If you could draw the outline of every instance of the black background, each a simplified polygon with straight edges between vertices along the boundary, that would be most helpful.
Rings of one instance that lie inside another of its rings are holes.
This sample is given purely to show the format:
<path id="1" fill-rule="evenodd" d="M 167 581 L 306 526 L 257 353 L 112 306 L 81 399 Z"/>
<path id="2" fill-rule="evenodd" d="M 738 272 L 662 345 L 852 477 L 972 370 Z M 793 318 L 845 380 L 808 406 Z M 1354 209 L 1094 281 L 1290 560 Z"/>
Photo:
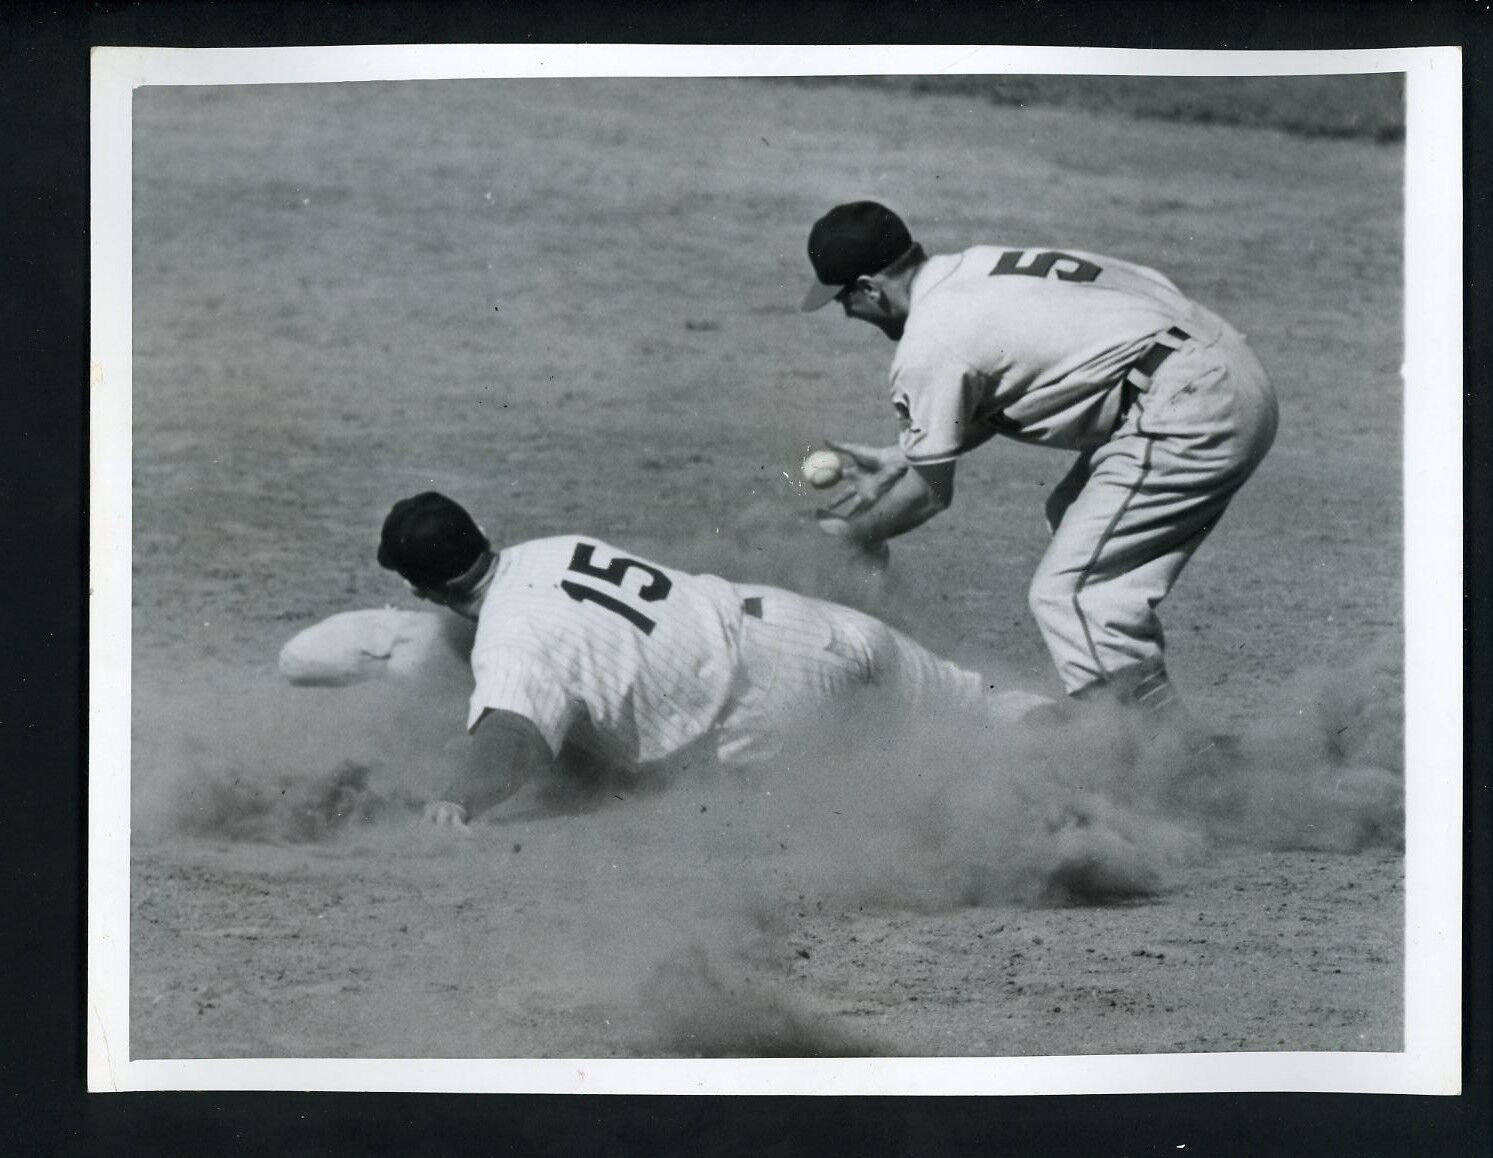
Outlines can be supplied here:
<path id="1" fill-rule="evenodd" d="M 6 919 L 0 923 L 0 1152 L 19 1154 L 364 1154 L 914 1155 L 956 1153 L 1099 1155 L 1452 1155 L 1493 1153 L 1489 1076 L 1489 740 L 1489 495 L 1489 343 L 1478 331 L 1488 312 L 1487 161 L 1480 145 L 1490 139 L 1489 3 L 1256 3 L 1018 2 L 948 5 L 921 3 L 508 4 L 375 2 L 9 4 L 0 9 L 0 126 L 6 162 L 0 188 L 0 318 L 0 572 L 6 588 L 0 611 L 0 867 Z M 84 1094 L 85 709 L 87 475 L 88 51 L 90 45 L 214 46 L 417 42 L 986 43 L 1257 50 L 1463 45 L 1465 75 L 1467 335 L 1465 440 L 1468 806 L 1464 1093 L 1460 1098 L 1276 1095 L 1001 1098 L 668 1098 L 271 1094 Z"/>

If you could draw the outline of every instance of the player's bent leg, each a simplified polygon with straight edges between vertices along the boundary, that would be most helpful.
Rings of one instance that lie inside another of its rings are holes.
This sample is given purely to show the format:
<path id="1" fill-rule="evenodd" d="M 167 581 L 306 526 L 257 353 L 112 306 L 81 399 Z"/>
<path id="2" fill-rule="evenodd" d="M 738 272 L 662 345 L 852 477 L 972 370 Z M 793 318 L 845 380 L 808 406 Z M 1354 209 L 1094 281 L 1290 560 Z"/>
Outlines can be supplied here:
<path id="1" fill-rule="evenodd" d="M 1105 447 L 1087 485 L 1066 513 L 1034 575 L 1028 591 L 1029 605 L 1065 687 L 1070 692 L 1109 680 L 1125 670 L 1161 662 L 1165 637 L 1156 610 L 1206 533 L 1227 506 L 1231 494 L 1173 488 L 1155 468 L 1156 441 L 1129 439 Z"/>
<path id="2" fill-rule="evenodd" d="M 293 684 L 304 686 L 343 686 L 386 676 L 403 677 L 415 676 L 444 651 L 442 617 L 439 613 L 385 608 L 338 613 L 298 633 L 284 645 L 277 660 L 281 675 Z"/>
<path id="3" fill-rule="evenodd" d="M 1063 478 L 1050 492 L 1044 504 L 1044 514 L 1050 534 L 1055 533 L 1060 524 L 1067 509 L 1081 492 L 1089 477 L 1092 469 L 1092 452 L 1085 452 L 1078 455 Z"/>
<path id="4" fill-rule="evenodd" d="M 743 618 L 740 690 L 715 730 L 716 757 L 727 766 L 747 767 L 779 757 L 787 746 L 835 745 L 835 737 L 863 737 L 868 727 L 899 729 L 904 721 L 924 722 L 942 716 L 994 724 L 1010 723 L 1052 703 L 1048 698 L 1016 689 L 993 690 L 981 675 L 956 665 L 873 617 L 844 606 L 769 587 L 741 587 L 745 602 L 754 609 Z"/>
<path id="5" fill-rule="evenodd" d="M 1134 701 L 1166 707 L 1175 699 L 1162 658 L 1164 638 L 1156 611 L 1196 549 L 1266 453 L 1274 436 L 1277 418 L 1274 395 L 1264 371 L 1241 338 L 1229 331 L 1213 346 L 1188 347 L 1167 361 L 1117 436 L 1094 453 L 1090 478 L 1065 512 L 1029 589 L 1029 603 L 1068 692 L 1109 684 Z"/>
<path id="6" fill-rule="evenodd" d="M 846 610 L 847 629 L 862 633 L 871 656 L 875 680 L 902 709 L 922 718 L 941 713 L 954 714 L 968 720 L 983 720 L 1005 725 L 1031 717 L 1031 712 L 1053 708 L 1051 698 L 1021 689 L 997 686 L 981 675 L 940 656 L 907 635 L 869 616 Z"/>

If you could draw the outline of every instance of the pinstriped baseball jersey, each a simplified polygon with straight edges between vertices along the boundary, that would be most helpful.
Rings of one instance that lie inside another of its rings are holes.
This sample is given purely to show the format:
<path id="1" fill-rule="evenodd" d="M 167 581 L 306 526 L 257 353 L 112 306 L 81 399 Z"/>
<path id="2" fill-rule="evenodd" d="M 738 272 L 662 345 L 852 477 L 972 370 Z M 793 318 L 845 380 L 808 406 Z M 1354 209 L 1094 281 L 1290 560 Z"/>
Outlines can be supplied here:
<path id="1" fill-rule="evenodd" d="M 657 565 L 587 536 L 567 536 L 514 545 L 501 551 L 473 634 L 444 631 L 457 617 L 387 608 L 339 615 L 301 631 L 283 650 L 295 660 L 281 669 L 294 682 L 351 683 L 385 674 L 407 679 L 435 673 L 468 641 L 474 682 L 467 723 L 471 730 L 488 708 L 513 711 L 533 721 L 554 752 L 566 739 L 630 767 L 665 759 L 703 739 L 723 764 L 747 764 L 771 758 L 797 726 L 838 713 L 858 691 L 882 691 L 875 718 L 886 721 L 960 712 L 971 727 L 1000 727 L 1046 699 L 1013 689 L 993 694 L 982 677 L 934 654 L 906 635 L 859 611 L 770 586 L 733 584 L 714 576 L 688 574 Z M 388 659 L 369 663 L 375 651 Z"/>
<path id="2" fill-rule="evenodd" d="M 1193 316 L 1194 307 L 1166 277 L 1141 265 L 1083 252 L 977 246 L 955 254 L 930 257 L 912 282 L 910 312 L 891 369 L 892 399 L 903 422 L 901 445 L 912 463 L 944 463 L 993 434 L 1060 448 L 1087 449 L 1104 442 L 1114 427 L 1123 375 L 1159 333 Z"/>
<path id="3" fill-rule="evenodd" d="M 600 755 L 634 766 L 664 758 L 708 733 L 732 694 L 738 660 L 742 613 L 741 598 L 731 584 L 715 576 L 689 574 L 657 565 L 590 537 L 567 535 L 504 547 L 481 610 L 472 655 L 474 682 L 467 727 L 474 728 L 487 708 L 513 711 L 533 721 L 554 753 L 578 721 L 590 723 L 579 732 Z"/>

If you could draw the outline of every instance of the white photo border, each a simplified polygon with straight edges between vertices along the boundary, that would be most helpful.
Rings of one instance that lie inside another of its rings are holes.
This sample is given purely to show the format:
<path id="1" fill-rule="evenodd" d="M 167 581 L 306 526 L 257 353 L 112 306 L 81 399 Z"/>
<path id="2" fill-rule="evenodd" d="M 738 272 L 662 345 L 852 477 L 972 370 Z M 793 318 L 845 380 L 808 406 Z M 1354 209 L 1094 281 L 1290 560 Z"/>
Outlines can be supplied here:
<path id="1" fill-rule="evenodd" d="M 270 48 L 93 48 L 91 60 L 91 246 L 87 1085 L 90 1091 L 205 1090 L 880 1095 L 989 1095 L 1224 1092 L 1459 1093 L 1461 1086 L 1462 975 L 1463 649 L 1462 459 L 1463 339 L 1462 182 L 1462 56 L 1456 47 L 1369 50 L 1241 52 L 990 46 L 551 45 L 397 45 Z M 813 1060 L 513 1059 L 486 1060 L 348 1059 L 131 1060 L 128 1023 L 131 658 L 131 101 L 135 87 L 534 77 L 756 76 L 1013 73 L 1210 76 L 1404 73 L 1406 77 L 1404 480 L 1406 790 L 1404 1047 L 1401 1053 L 1235 1053 L 996 1058 L 886 1058 Z"/>

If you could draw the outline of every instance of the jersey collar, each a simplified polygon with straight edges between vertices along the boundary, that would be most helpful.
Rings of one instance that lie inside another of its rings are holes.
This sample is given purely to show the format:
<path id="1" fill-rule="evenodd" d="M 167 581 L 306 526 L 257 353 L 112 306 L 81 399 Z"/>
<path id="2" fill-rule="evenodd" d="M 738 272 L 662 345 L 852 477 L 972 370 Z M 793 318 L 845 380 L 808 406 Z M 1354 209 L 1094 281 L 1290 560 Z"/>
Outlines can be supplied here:
<path id="1" fill-rule="evenodd" d="M 914 276 L 909 292 L 909 308 L 916 306 L 927 294 L 950 277 L 957 270 L 964 260 L 964 253 L 957 254 L 935 255 L 929 257 Z"/>

